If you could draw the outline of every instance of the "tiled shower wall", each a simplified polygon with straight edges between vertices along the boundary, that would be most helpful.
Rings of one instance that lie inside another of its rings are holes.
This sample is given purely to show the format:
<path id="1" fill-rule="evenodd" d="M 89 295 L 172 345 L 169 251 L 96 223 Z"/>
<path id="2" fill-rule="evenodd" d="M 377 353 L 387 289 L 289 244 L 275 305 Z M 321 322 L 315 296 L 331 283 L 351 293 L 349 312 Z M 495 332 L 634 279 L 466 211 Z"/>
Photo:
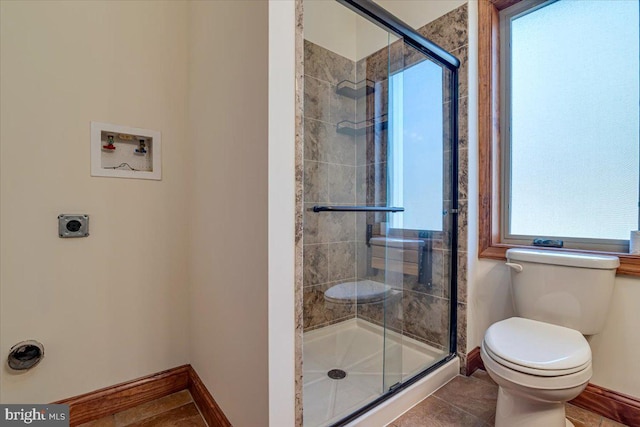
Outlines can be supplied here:
<path id="1" fill-rule="evenodd" d="M 355 317 L 356 309 L 354 304 L 342 305 L 325 304 L 324 291 L 338 283 L 356 280 L 356 214 L 347 212 L 315 213 L 311 210 L 314 205 L 354 205 L 356 201 L 356 160 L 355 137 L 336 132 L 336 124 L 343 120 L 355 121 L 356 100 L 336 94 L 336 85 L 343 80 L 355 81 L 355 62 L 305 40 L 304 45 L 304 170 L 303 289 L 303 319 L 305 331 L 313 329 Z"/>

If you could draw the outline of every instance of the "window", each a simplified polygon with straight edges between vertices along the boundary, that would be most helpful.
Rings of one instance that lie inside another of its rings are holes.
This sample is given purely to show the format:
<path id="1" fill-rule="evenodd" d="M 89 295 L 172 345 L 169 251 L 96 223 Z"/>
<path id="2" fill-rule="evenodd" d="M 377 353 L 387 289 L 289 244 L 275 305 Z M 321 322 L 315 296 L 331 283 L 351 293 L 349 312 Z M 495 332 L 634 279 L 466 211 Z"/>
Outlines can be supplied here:
<path id="1" fill-rule="evenodd" d="M 536 237 L 564 240 L 564 248 L 623 253 L 628 252 L 629 231 L 639 229 L 640 160 L 639 125 L 640 110 L 639 27 L 639 2 L 635 0 L 605 1 L 522 1 L 514 4 L 513 0 L 481 0 L 479 8 L 480 27 L 479 100 L 481 225 L 480 246 L 481 256 L 502 258 L 507 247 L 518 245 L 529 246 Z M 621 272 L 640 274 L 640 259 L 623 254 Z"/>

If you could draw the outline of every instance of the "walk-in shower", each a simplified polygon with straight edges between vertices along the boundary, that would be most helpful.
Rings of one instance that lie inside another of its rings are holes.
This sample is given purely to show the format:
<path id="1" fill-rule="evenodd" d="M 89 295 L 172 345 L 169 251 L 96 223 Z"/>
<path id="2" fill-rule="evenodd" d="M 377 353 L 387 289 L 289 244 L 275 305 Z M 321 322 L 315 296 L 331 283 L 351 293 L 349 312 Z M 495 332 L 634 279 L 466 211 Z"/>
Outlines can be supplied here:
<path id="1" fill-rule="evenodd" d="M 303 417 L 305 427 L 342 424 L 406 387 L 456 355 L 457 165 L 457 73 L 459 61 L 372 2 L 363 0 L 315 1 L 304 1 L 304 184 L 303 273 Z"/>

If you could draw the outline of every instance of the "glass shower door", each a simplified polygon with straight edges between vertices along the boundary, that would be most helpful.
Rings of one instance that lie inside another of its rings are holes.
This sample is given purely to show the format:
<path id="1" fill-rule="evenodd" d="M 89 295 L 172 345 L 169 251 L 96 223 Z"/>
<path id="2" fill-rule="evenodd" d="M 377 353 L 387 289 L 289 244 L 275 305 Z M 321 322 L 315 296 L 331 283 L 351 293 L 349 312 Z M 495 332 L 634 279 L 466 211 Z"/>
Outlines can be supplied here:
<path id="1" fill-rule="evenodd" d="M 303 350 L 303 401 L 305 426 L 324 426 L 340 423 L 450 355 L 450 276 L 453 228 L 448 212 L 452 193 L 451 116 L 450 70 L 408 45 L 403 39 L 361 16 L 333 1 L 305 1 L 304 83 L 304 107 Z M 332 37 L 339 31 L 343 38 Z"/>

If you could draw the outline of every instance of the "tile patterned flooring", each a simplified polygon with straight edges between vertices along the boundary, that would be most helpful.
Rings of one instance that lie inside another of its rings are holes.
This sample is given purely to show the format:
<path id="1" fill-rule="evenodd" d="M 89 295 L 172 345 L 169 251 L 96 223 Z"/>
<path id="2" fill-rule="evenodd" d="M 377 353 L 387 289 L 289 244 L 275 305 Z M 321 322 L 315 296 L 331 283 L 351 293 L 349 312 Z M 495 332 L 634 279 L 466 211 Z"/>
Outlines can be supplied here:
<path id="1" fill-rule="evenodd" d="M 495 410 L 498 387 L 484 370 L 478 370 L 470 377 L 458 376 L 403 415 L 391 423 L 388 427 L 489 427 L 494 425 L 495 417 Z M 577 427 L 622 427 L 624 425 L 569 404 L 565 404 L 567 417 Z"/>
<path id="2" fill-rule="evenodd" d="M 191 396 L 187 389 L 170 395 L 94 421 L 80 425 L 79 427 L 157 427 L 207 427 L 206 423 L 202 417 Z"/>
<path id="3" fill-rule="evenodd" d="M 485 371 L 478 370 L 470 377 L 458 376 L 412 409 L 391 423 L 388 427 L 491 427 L 494 423 L 497 386 Z M 162 398 L 98 420 L 83 424 L 78 427 L 184 427 L 208 427 L 195 405 L 187 389 Z M 624 425 L 567 403 L 566 408 L 568 418 L 574 423 L 575 427 L 624 427 Z"/>

